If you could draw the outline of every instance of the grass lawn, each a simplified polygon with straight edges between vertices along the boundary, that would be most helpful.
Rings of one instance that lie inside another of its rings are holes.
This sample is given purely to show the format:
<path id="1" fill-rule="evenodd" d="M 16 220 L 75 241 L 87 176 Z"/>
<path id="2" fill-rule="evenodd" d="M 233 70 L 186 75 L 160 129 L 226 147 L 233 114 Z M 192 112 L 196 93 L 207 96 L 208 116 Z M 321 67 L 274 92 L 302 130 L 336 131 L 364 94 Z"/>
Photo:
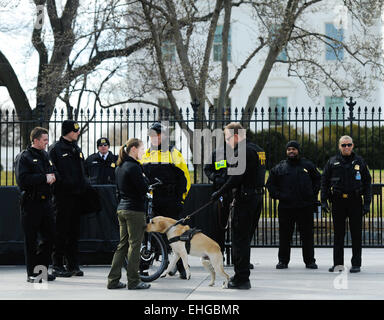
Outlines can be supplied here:
<path id="1" fill-rule="evenodd" d="M 0 173 L 1 180 L 0 181 L 0 186 L 9 186 L 16 185 L 16 181 L 14 175 L 12 171 L 6 171 L 8 172 L 2 171 Z"/>

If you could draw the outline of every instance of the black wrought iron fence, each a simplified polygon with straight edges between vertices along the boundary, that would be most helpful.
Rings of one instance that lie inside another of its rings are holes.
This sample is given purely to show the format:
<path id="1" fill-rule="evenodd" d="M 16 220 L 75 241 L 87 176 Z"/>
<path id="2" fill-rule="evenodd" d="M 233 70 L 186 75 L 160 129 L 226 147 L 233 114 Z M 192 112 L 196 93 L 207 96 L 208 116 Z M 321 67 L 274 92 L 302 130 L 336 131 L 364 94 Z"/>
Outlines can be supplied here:
<path id="1" fill-rule="evenodd" d="M 60 138 L 62 121 L 68 118 L 76 119 L 83 129 L 78 143 L 86 156 L 96 152 L 96 140 L 102 136 L 107 136 L 111 143 L 111 151 L 116 154 L 123 143 L 131 137 L 137 137 L 148 143 L 147 129 L 153 121 L 167 121 L 170 129 L 171 144 L 175 144 L 187 161 L 193 183 L 209 183 L 201 168 L 205 158 L 212 149 L 207 148 L 211 142 L 194 134 L 205 129 L 211 132 L 216 128 L 222 128 L 231 121 L 241 121 L 248 130 L 247 137 L 262 147 L 266 152 L 266 164 L 268 170 L 285 157 L 285 143 L 292 139 L 300 141 L 304 156 L 313 161 L 321 171 L 327 159 L 337 152 L 339 138 L 346 134 L 353 137 L 356 152 L 365 158 L 369 166 L 375 191 L 371 211 L 364 219 L 363 241 L 365 246 L 383 246 L 382 235 L 383 226 L 382 219 L 382 172 L 384 156 L 384 146 L 381 108 L 355 106 L 351 99 L 343 106 L 329 108 L 319 107 L 266 108 L 258 107 L 251 113 L 245 113 L 243 109 L 227 108 L 220 115 L 207 110 L 204 114 L 197 113 L 196 104 L 180 110 L 177 115 L 166 110 L 154 108 L 137 108 L 125 107 L 109 109 L 75 111 L 68 115 L 67 109 L 55 109 L 52 115 L 47 117 L 42 109 L 41 117 L 36 120 L 24 120 L 24 115 L 17 115 L 14 110 L 0 110 L 0 138 L 1 142 L 0 155 L 1 163 L 0 186 L 16 185 L 13 170 L 13 159 L 25 146 L 28 140 L 25 128 L 27 124 L 31 127 L 37 125 L 49 128 L 50 134 L 50 143 Z M 278 246 L 278 228 L 277 205 L 266 192 L 264 198 L 264 206 L 258 229 L 253 240 L 253 246 Z M 330 216 L 314 212 L 316 246 L 330 246 L 333 242 L 333 229 Z M 298 245 L 300 240 L 298 234 L 292 245 Z M 350 245 L 350 234 L 346 238 L 346 246 Z"/>

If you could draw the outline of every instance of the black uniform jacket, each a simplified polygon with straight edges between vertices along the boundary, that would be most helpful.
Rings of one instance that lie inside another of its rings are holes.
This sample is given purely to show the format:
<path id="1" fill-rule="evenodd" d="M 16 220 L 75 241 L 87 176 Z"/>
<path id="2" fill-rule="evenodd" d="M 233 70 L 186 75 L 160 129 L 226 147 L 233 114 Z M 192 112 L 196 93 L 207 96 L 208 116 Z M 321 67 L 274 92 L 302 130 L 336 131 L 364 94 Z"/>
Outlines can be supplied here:
<path id="1" fill-rule="evenodd" d="M 105 160 L 100 156 L 99 152 L 98 152 L 91 155 L 87 158 L 85 162 L 86 167 L 86 172 L 91 184 L 115 184 L 115 174 L 116 162 L 118 157 L 111 152 L 108 153 L 106 160 Z"/>
<path id="2" fill-rule="evenodd" d="M 54 173 L 57 180 L 57 172 L 55 167 L 49 157 L 47 152 L 43 150 L 39 150 L 32 147 L 29 147 L 17 155 L 15 159 L 15 169 L 16 181 L 21 191 L 26 191 L 29 195 L 33 195 L 35 198 L 48 197 L 51 195 L 51 188 L 47 181 L 46 174 L 50 173 Z"/>
<path id="3" fill-rule="evenodd" d="M 79 194 L 84 192 L 89 185 L 89 182 L 85 176 L 84 159 L 83 153 L 77 143 L 68 141 L 62 137 L 59 138 L 61 139 L 49 147 L 49 155 L 57 169 L 59 174 L 54 190 L 55 194 Z"/>
<path id="4" fill-rule="evenodd" d="M 265 154 L 262 148 L 255 144 L 245 140 L 241 140 L 235 147 L 234 152 L 234 156 L 237 157 L 238 153 L 239 145 L 245 144 L 246 152 L 246 166 L 245 170 L 242 174 L 234 175 L 228 175 L 228 178 L 224 185 L 219 189 L 218 193 L 222 195 L 232 189 L 236 189 L 234 197 L 240 200 L 245 199 L 247 195 L 252 195 L 257 193 L 261 194 L 265 179 Z M 229 161 L 230 164 L 233 161 Z"/>
<path id="5" fill-rule="evenodd" d="M 329 159 L 324 168 L 321 181 L 321 199 L 323 202 L 327 200 L 332 200 L 332 196 L 341 198 L 343 193 L 352 196 L 359 196 L 363 195 L 364 199 L 364 204 L 370 204 L 372 192 L 371 181 L 371 176 L 367 166 L 363 158 L 352 152 L 351 156 L 347 157 L 343 156 L 339 153 L 339 154 Z"/>
<path id="6" fill-rule="evenodd" d="M 223 186 L 227 179 L 228 178 L 227 173 L 227 165 L 225 157 L 225 148 L 221 148 L 218 152 L 214 151 L 212 154 L 212 163 L 204 165 L 204 172 L 208 179 L 213 182 L 213 186 L 214 190 L 218 190 L 219 189 Z"/>
<path id="7" fill-rule="evenodd" d="M 321 176 L 315 165 L 311 161 L 304 158 L 297 159 L 283 160 L 273 168 L 270 171 L 266 186 L 269 191 L 272 198 L 279 200 L 279 206 L 283 208 L 300 208 L 314 205 L 317 200 L 318 193 L 320 189 L 320 184 Z"/>
<path id="8" fill-rule="evenodd" d="M 121 165 L 117 167 L 115 172 L 116 176 L 117 194 L 119 202 L 117 210 L 125 210 L 144 211 L 145 207 L 145 196 L 148 190 L 148 179 L 144 176 L 142 167 L 140 163 L 131 157 L 128 157 Z"/>

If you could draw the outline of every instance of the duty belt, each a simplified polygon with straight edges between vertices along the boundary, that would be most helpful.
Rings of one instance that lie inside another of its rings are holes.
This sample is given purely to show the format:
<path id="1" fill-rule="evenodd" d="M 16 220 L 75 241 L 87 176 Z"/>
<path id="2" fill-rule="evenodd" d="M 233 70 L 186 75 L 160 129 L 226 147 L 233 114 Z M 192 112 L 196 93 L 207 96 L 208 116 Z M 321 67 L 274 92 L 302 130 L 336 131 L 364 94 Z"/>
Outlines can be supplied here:
<path id="1" fill-rule="evenodd" d="M 344 199 L 357 198 L 361 195 L 360 194 L 354 193 L 350 194 L 346 193 L 333 193 L 333 196 L 340 199 Z"/>
<path id="2" fill-rule="evenodd" d="M 246 188 L 242 186 L 240 189 L 241 194 L 244 195 L 261 194 L 263 194 L 263 188 L 261 187 L 250 188 Z"/>
<path id="3" fill-rule="evenodd" d="M 27 199 L 36 200 L 46 200 L 50 199 L 51 196 L 49 195 L 43 194 L 39 192 L 33 193 L 29 192 L 25 192 L 25 196 Z"/>

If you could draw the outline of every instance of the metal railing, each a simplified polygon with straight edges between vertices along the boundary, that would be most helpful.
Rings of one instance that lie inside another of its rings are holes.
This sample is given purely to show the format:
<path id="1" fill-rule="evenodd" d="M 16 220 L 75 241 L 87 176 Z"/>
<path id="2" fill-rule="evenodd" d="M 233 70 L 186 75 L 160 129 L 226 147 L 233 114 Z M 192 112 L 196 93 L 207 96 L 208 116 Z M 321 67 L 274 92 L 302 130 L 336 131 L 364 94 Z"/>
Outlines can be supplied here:
<path id="1" fill-rule="evenodd" d="M 242 108 L 226 108 L 220 116 L 208 110 L 202 115 L 198 115 L 195 101 L 190 108 L 181 109 L 177 117 L 167 110 L 152 108 L 138 108 L 125 107 L 103 110 L 82 110 L 68 114 L 65 109 L 55 109 L 48 121 L 42 112 L 38 120 L 24 120 L 12 110 L 0 110 L 0 138 L 1 142 L 0 155 L 2 169 L 0 173 L 0 186 L 16 185 L 13 170 L 13 159 L 24 148 L 26 137 L 22 132 L 25 125 L 33 126 L 37 125 L 49 128 L 50 134 L 50 142 L 56 141 L 60 137 L 62 121 L 68 118 L 76 119 L 83 130 L 78 143 L 86 157 L 96 151 L 96 140 L 104 135 L 111 141 L 111 151 L 117 154 L 121 145 L 130 138 L 137 137 L 148 143 L 147 129 L 153 121 L 168 121 L 171 135 L 171 140 L 182 153 L 188 164 L 193 183 L 208 183 L 200 164 L 204 161 L 193 156 L 188 138 L 185 134 L 185 127 L 190 130 L 222 128 L 231 121 L 240 121 L 248 128 L 247 137 L 262 147 L 266 153 L 266 164 L 268 170 L 285 158 L 285 145 L 287 141 L 294 139 L 299 141 L 304 156 L 314 162 L 321 171 L 327 160 L 338 151 L 338 139 L 343 135 L 352 135 L 355 145 L 355 151 L 365 159 L 369 166 L 375 191 L 371 211 L 364 219 L 363 240 L 364 246 L 383 246 L 382 235 L 383 226 L 382 215 L 382 172 L 384 157 L 384 147 L 381 108 L 355 106 L 351 98 L 344 106 L 326 109 L 322 107 L 264 108 L 258 107 L 251 113 L 245 114 Z M 278 246 L 278 228 L 277 205 L 266 192 L 261 220 L 253 242 L 253 246 Z M 318 213 L 314 215 L 315 230 L 315 246 L 331 246 L 333 242 L 333 234 L 331 216 Z M 202 140 L 200 146 L 202 148 L 201 157 L 203 157 L 206 142 Z M 299 245 L 299 235 L 295 234 L 293 245 Z M 351 244 L 349 233 L 346 237 L 346 246 Z"/>

